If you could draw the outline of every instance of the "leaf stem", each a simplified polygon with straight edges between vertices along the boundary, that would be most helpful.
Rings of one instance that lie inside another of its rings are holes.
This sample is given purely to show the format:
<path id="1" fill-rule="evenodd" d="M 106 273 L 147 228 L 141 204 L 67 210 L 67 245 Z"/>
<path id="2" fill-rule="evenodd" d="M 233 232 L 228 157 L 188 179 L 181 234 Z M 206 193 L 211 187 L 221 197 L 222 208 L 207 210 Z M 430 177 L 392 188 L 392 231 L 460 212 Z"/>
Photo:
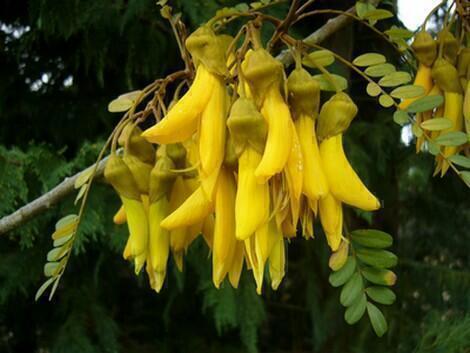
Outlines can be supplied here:
<path id="1" fill-rule="evenodd" d="M 440 9 L 443 5 L 447 3 L 447 0 L 444 0 L 438 4 L 429 12 L 424 21 L 421 27 L 423 28 L 421 29 L 425 32 L 427 23 L 433 14 Z"/>

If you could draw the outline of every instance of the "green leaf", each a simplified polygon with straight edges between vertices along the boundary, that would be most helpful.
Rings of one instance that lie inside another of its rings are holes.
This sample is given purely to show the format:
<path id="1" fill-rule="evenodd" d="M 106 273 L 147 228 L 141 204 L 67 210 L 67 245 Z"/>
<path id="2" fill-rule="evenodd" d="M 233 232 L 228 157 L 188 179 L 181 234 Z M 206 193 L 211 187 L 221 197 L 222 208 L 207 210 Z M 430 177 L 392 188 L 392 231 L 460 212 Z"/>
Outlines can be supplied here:
<path id="1" fill-rule="evenodd" d="M 383 94 L 379 97 L 379 101 L 380 105 L 386 108 L 388 108 L 394 105 L 394 100 L 388 95 Z"/>
<path id="2" fill-rule="evenodd" d="M 345 264 L 348 259 L 349 248 L 349 244 L 345 242 L 341 242 L 341 243 L 337 251 L 333 252 L 330 257 L 328 265 L 333 271 L 337 271 L 341 269 Z"/>
<path id="3" fill-rule="evenodd" d="M 323 74 L 317 74 L 319 75 L 314 75 L 313 78 L 317 80 L 319 82 L 320 88 L 321 90 L 328 91 L 336 91 L 336 89 L 329 80 L 330 79 L 326 78 Z M 334 74 L 330 74 L 330 75 L 335 82 L 336 86 L 341 90 L 345 90 L 346 89 L 348 85 L 347 81 L 344 77 Z"/>
<path id="4" fill-rule="evenodd" d="M 365 14 L 364 14 L 363 18 L 368 20 L 375 21 L 376 21 L 394 17 L 393 13 L 387 10 L 381 9 L 376 9 L 369 11 Z"/>
<path id="5" fill-rule="evenodd" d="M 418 99 L 411 103 L 406 109 L 407 112 L 412 113 L 418 113 L 432 110 L 440 106 L 444 103 L 444 97 L 439 95 L 432 95 L 430 96 L 425 96 Z"/>
<path id="6" fill-rule="evenodd" d="M 57 247 L 50 250 L 47 255 L 47 261 L 52 262 L 60 260 L 68 251 L 70 249 L 68 246 L 65 246 L 61 247 Z"/>
<path id="7" fill-rule="evenodd" d="M 363 293 L 363 280 L 360 274 L 356 272 L 347 282 L 342 289 L 340 296 L 340 303 L 344 306 L 348 306 L 352 305 L 357 298 Z"/>
<path id="8" fill-rule="evenodd" d="M 383 87 L 393 87 L 408 83 L 412 80 L 412 78 L 410 74 L 406 72 L 402 71 L 397 71 L 386 75 L 379 80 L 378 84 Z"/>
<path id="9" fill-rule="evenodd" d="M 341 286 L 349 280 L 353 274 L 356 268 L 356 261 L 354 257 L 350 256 L 349 255 L 348 259 L 343 267 L 337 271 L 330 274 L 329 279 L 330 284 L 334 287 L 338 287 Z"/>
<path id="10" fill-rule="evenodd" d="M 238 12 L 235 8 L 231 8 L 225 7 L 218 10 L 216 10 L 215 16 L 218 17 L 226 17 L 235 16 L 239 14 L 239 10 Z"/>
<path id="11" fill-rule="evenodd" d="M 391 38 L 392 42 L 396 44 L 398 48 L 397 49 L 402 52 L 404 52 L 410 47 L 405 39 L 397 38 Z"/>
<path id="12" fill-rule="evenodd" d="M 396 296 L 393 291 L 388 288 L 379 286 L 375 286 L 367 288 L 366 287 L 366 292 L 369 297 L 376 302 L 382 304 L 386 305 L 390 305 L 394 303 L 396 299 Z"/>
<path id="13" fill-rule="evenodd" d="M 172 17 L 171 12 L 172 8 L 170 6 L 166 5 L 160 9 L 160 13 L 163 18 L 167 19 L 171 19 Z"/>
<path id="14" fill-rule="evenodd" d="M 439 154 L 440 150 L 440 149 L 439 145 L 438 145 L 432 141 L 428 141 L 428 149 L 429 153 L 435 156 Z"/>
<path id="15" fill-rule="evenodd" d="M 468 171 L 462 171 L 460 172 L 459 173 L 459 174 L 467 185 L 470 187 L 470 172 Z"/>
<path id="16" fill-rule="evenodd" d="M 58 247 L 63 245 L 70 241 L 74 235 L 74 233 L 72 233 L 66 236 L 62 237 L 61 237 L 53 241 L 53 245 L 54 247 Z"/>
<path id="17" fill-rule="evenodd" d="M 84 185 L 84 184 L 88 182 L 89 179 L 92 174 L 94 169 L 94 165 L 86 169 L 82 172 L 79 175 L 76 179 L 74 183 L 74 188 L 77 189 Z"/>
<path id="18" fill-rule="evenodd" d="M 391 73 L 395 72 L 396 70 L 395 66 L 389 63 L 381 63 L 383 64 L 379 64 L 371 66 L 370 66 L 365 70 L 365 74 L 366 74 L 371 77 L 381 77 Z"/>
<path id="19" fill-rule="evenodd" d="M 382 231 L 373 229 L 362 229 L 351 232 L 352 241 L 363 246 L 374 248 L 386 248 L 391 246 L 393 242 L 392 236 Z"/>
<path id="20" fill-rule="evenodd" d="M 55 279 L 56 279 L 52 288 L 49 295 L 48 299 L 50 302 L 57 289 L 61 276 L 62 275 L 55 277 Z"/>
<path id="21" fill-rule="evenodd" d="M 466 157 L 462 155 L 455 155 L 448 158 L 453 163 L 462 167 L 466 168 L 470 168 L 470 158 Z"/>
<path id="22" fill-rule="evenodd" d="M 70 214 L 70 215 L 65 216 L 58 221 L 55 226 L 55 229 L 58 230 L 62 228 L 64 228 L 69 225 L 71 225 L 77 222 L 78 220 L 78 216 L 74 214 Z"/>
<path id="23" fill-rule="evenodd" d="M 303 57 L 302 63 L 306 66 L 311 68 L 326 67 L 332 64 L 335 60 L 335 59 L 331 51 L 327 50 L 318 50 L 313 52 L 312 52 L 307 55 Z"/>
<path id="24" fill-rule="evenodd" d="M 414 85 L 406 85 L 404 86 L 398 87 L 393 90 L 390 94 L 392 97 L 397 98 L 403 99 L 420 97 L 421 96 L 425 94 L 425 90 L 422 86 Z"/>
<path id="25" fill-rule="evenodd" d="M 74 234 L 75 234 L 76 230 L 76 225 L 72 224 L 64 228 L 62 228 L 56 231 L 52 234 L 52 238 L 54 241 L 59 241 L 64 238 L 69 237 Z"/>
<path id="26" fill-rule="evenodd" d="M 416 122 L 412 126 L 412 132 L 415 136 L 419 138 L 420 137 L 423 135 L 423 131 Z"/>
<path id="27" fill-rule="evenodd" d="M 375 65 L 385 63 L 386 59 L 384 55 L 377 53 L 367 53 L 361 55 L 357 57 L 353 60 L 353 64 L 357 66 L 363 67 Z"/>
<path id="28" fill-rule="evenodd" d="M 435 118 L 424 121 L 420 124 L 421 128 L 431 131 L 438 131 L 447 129 L 452 127 L 453 123 L 450 119 L 446 118 Z"/>
<path id="29" fill-rule="evenodd" d="M 42 295 L 49 286 L 53 283 L 56 278 L 57 277 L 51 277 L 41 285 L 39 289 L 37 291 L 35 295 L 35 301 L 37 301 Z"/>
<path id="30" fill-rule="evenodd" d="M 376 306 L 369 302 L 367 304 L 367 311 L 373 328 L 375 332 L 378 337 L 382 337 L 384 335 L 388 328 L 386 320 L 382 313 Z"/>
<path id="31" fill-rule="evenodd" d="M 359 248 L 356 253 L 358 258 L 363 262 L 374 267 L 381 268 L 387 268 L 396 266 L 397 262 L 397 256 L 391 252 L 386 250 L 373 249 Z"/>
<path id="32" fill-rule="evenodd" d="M 82 185 L 74 201 L 75 206 L 78 202 L 84 195 L 86 191 L 87 187 L 87 185 Z"/>
<path id="33" fill-rule="evenodd" d="M 249 11 L 249 6 L 245 3 L 240 3 L 233 7 L 237 10 L 241 12 L 245 12 Z"/>
<path id="34" fill-rule="evenodd" d="M 375 83 L 369 82 L 366 88 L 367 93 L 371 96 L 374 97 L 375 97 L 379 95 L 382 91 L 381 87 Z"/>
<path id="35" fill-rule="evenodd" d="M 445 146 L 459 146 L 464 144 L 468 142 L 468 138 L 466 133 L 459 131 L 454 131 L 452 132 L 444 133 L 438 136 L 435 141 L 437 144 Z"/>
<path id="36" fill-rule="evenodd" d="M 393 121 L 399 125 L 402 126 L 410 122 L 410 118 L 408 114 L 408 113 L 402 110 L 396 110 L 393 116 Z"/>
<path id="37" fill-rule="evenodd" d="M 358 1 L 357 1 L 355 5 L 356 12 L 359 18 L 363 19 L 365 14 L 370 11 L 374 10 L 375 8 L 376 7 L 371 4 L 366 2 Z"/>
<path id="38" fill-rule="evenodd" d="M 134 91 L 128 92 L 120 95 L 119 94 L 118 99 L 128 99 L 132 101 L 133 102 L 135 102 L 137 99 L 142 93 L 142 91 L 140 90 L 136 90 Z"/>
<path id="39" fill-rule="evenodd" d="M 384 269 L 378 269 L 371 267 L 361 267 L 361 272 L 366 279 L 368 281 L 372 283 L 380 285 L 391 286 L 395 284 L 396 280 L 396 275 L 392 271 Z"/>
<path id="40" fill-rule="evenodd" d="M 367 299 L 365 293 L 362 293 L 352 305 L 348 307 L 347 308 L 345 312 L 345 320 L 347 323 L 351 325 L 356 323 L 357 322 L 361 319 L 365 312 L 367 303 Z"/>
<path id="41" fill-rule="evenodd" d="M 132 107 L 134 103 L 131 99 L 125 98 L 116 98 L 108 104 L 108 111 L 111 112 L 124 112 L 128 110 Z"/>
<path id="42" fill-rule="evenodd" d="M 59 262 L 47 262 L 44 266 L 44 275 L 47 277 L 55 276 L 60 268 L 59 266 Z"/>
<path id="43" fill-rule="evenodd" d="M 412 32 L 405 28 L 400 28 L 396 26 L 392 26 L 391 28 L 383 32 L 386 34 L 391 38 L 396 39 L 409 39 L 414 36 L 413 32 Z"/>
<path id="44" fill-rule="evenodd" d="M 56 229 L 52 235 L 52 240 L 53 238 L 54 242 L 66 237 L 69 237 L 75 233 L 78 225 L 78 216 L 73 214 L 64 217 L 56 223 Z"/>

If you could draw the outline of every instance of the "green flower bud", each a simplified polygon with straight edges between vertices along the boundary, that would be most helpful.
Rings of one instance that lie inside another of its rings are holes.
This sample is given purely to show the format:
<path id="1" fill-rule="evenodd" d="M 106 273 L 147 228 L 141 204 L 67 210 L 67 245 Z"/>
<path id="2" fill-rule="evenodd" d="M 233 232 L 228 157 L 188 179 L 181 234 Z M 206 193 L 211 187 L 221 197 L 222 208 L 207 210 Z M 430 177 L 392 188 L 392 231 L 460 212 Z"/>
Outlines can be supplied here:
<path id="1" fill-rule="evenodd" d="M 169 194 L 174 181 L 176 178 L 176 174 L 170 171 L 176 167 L 173 160 L 168 157 L 164 156 L 158 159 L 155 165 L 150 174 L 149 187 L 149 200 L 151 204 L 157 201 L 162 197 Z"/>

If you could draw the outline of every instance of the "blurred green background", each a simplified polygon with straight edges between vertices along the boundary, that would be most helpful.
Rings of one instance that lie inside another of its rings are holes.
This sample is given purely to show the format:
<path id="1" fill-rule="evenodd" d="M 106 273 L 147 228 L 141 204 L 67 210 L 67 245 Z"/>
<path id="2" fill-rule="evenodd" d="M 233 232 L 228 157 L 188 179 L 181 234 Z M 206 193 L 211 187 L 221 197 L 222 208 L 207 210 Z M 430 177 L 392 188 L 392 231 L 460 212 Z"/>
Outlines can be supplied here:
<path id="1" fill-rule="evenodd" d="M 392 250 L 399 256 L 396 304 L 383 309 L 391 327 L 381 340 L 374 335 L 366 316 L 356 326 L 348 326 L 343 319 L 344 311 L 339 302 L 339 290 L 329 286 L 328 250 L 320 229 L 315 240 L 294 239 L 289 246 L 287 274 L 277 293 L 265 286 L 263 296 L 256 295 L 250 272 L 243 275 L 239 289 L 235 291 L 225 282 L 219 291 L 211 284 L 209 250 L 200 239 L 189 248 L 183 275 L 179 273 L 171 260 L 164 290 L 158 295 L 151 291 L 144 274 L 135 277 L 132 267 L 120 256 L 128 233 L 125 228 L 112 224 L 112 216 L 119 206 L 117 196 L 104 184 L 95 185 L 69 266 L 52 302 L 44 298 L 34 303 L 34 294 L 44 279 L 42 271 L 55 221 L 65 214 L 76 212 L 72 195 L 57 206 L 0 239 L 0 352 L 96 353 L 101 352 L 342 352 L 470 352 L 470 278 L 469 255 L 470 231 L 469 190 L 450 172 L 444 179 L 432 178 L 433 157 L 425 154 L 415 155 L 414 146 L 402 143 L 401 128 L 392 121 L 392 110 L 381 108 L 374 99 L 365 95 L 365 82 L 338 65 L 334 70 L 349 77 L 351 92 L 361 111 L 346 135 L 346 151 L 358 174 L 382 201 L 385 207 L 373 214 L 346 210 L 354 227 L 373 227 L 389 232 L 395 240 Z M 142 87 L 155 79 L 183 67 L 170 29 L 153 0 L 2 0 L 0 17 L 0 218 L 48 190 L 68 176 L 91 164 L 119 116 L 106 112 L 107 103 L 119 94 Z M 403 67 L 391 46 L 361 24 L 354 23 L 331 37 L 325 45 L 349 58 L 371 51 L 383 52 L 390 62 Z M 237 3 L 229 0 L 180 0 L 171 2 L 192 30 L 213 15 L 216 9 Z M 294 27 L 291 32 L 300 39 L 326 22 L 327 17 L 317 16 Z M 314 7 L 346 9 L 354 2 L 317 0 Z M 283 16 L 289 4 L 282 4 L 270 10 L 270 14 Z M 378 28 L 385 29 L 398 22 L 397 18 L 379 22 Z M 384 1 L 384 7 L 394 9 L 394 1 Z"/>

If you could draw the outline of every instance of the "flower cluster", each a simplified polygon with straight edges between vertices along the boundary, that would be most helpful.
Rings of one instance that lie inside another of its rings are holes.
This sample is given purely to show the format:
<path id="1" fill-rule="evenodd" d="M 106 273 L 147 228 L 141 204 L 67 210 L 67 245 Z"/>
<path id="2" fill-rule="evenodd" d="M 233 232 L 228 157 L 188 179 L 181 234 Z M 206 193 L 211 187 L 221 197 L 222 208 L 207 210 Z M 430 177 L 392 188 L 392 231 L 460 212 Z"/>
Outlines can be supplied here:
<path id="1" fill-rule="evenodd" d="M 349 163 L 344 153 L 342 137 L 359 110 L 347 93 L 338 92 L 321 105 L 319 83 L 297 60 L 296 67 L 287 75 L 282 64 L 261 45 L 256 33 L 252 31 L 243 44 L 237 48 L 237 41 L 226 35 L 216 35 L 209 25 L 204 25 L 187 38 L 185 44 L 196 67 L 195 78 L 185 94 L 171 104 L 165 116 L 153 126 L 142 132 L 134 122 L 126 125 L 118 139 L 124 150 L 122 156 L 113 152 L 106 166 L 105 176 L 121 198 L 123 205 L 114 218 L 115 223 L 127 223 L 130 233 L 123 257 L 133 260 L 137 274 L 145 265 L 152 288 L 158 292 L 163 285 L 170 253 L 179 269 L 183 270 L 183 257 L 189 245 L 201 234 L 211 250 L 213 283 L 217 288 L 227 276 L 233 287 L 237 287 L 244 264 L 253 274 L 259 294 L 262 290 L 263 278 L 267 267 L 272 288 L 277 289 L 285 274 L 286 260 L 286 241 L 300 233 L 307 239 L 314 237 L 314 221 L 319 218 L 331 250 L 336 253 L 333 266 L 337 270 L 346 262 L 348 255 L 347 241 L 343 236 L 343 203 L 367 211 L 377 210 L 380 206 L 378 199 L 368 190 Z"/>
<path id="2" fill-rule="evenodd" d="M 428 32 L 423 29 L 415 35 L 412 47 L 419 64 L 414 84 L 424 88 L 423 97 L 444 96 L 444 101 L 439 107 L 420 112 L 416 116 L 416 122 L 425 130 L 431 131 L 428 137 L 429 143 L 429 149 L 436 157 L 436 165 L 435 174 L 445 175 L 450 166 L 449 160 L 456 162 L 460 160 L 451 158 L 465 148 L 470 132 L 470 48 L 463 46 L 455 37 L 448 27 L 444 27 L 435 38 Z M 416 151 L 420 151 L 426 137 L 421 130 L 417 135 Z M 400 105 L 400 109 L 406 109 L 421 96 L 405 100 Z M 462 131 L 466 130 L 467 137 Z"/>

